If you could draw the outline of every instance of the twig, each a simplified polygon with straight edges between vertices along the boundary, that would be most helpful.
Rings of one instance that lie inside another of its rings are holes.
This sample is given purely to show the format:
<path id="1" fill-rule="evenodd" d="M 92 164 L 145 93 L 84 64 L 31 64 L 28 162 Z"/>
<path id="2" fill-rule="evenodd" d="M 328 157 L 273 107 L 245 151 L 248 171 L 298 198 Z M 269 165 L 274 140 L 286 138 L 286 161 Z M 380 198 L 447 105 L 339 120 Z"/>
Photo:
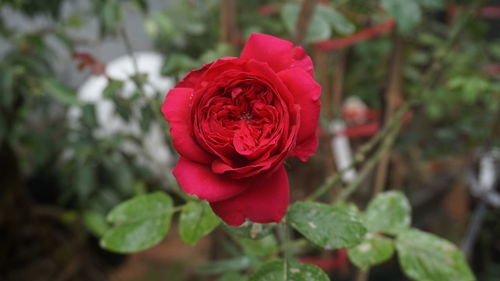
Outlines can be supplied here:
<path id="1" fill-rule="evenodd" d="M 332 101 L 329 79 L 329 64 L 330 54 L 325 53 L 320 51 L 316 48 L 314 48 L 313 58 L 316 69 L 316 73 L 317 79 L 320 84 L 322 88 L 321 98 L 322 108 L 325 118 L 325 126 L 326 128 L 333 118 Z M 325 147 L 326 157 L 324 157 L 325 166 L 325 170 L 331 174 L 335 174 L 335 158 L 330 144 L 332 135 L 326 133 L 323 138 L 321 143 L 327 144 L 323 147 Z"/>
<path id="2" fill-rule="evenodd" d="M 362 270 L 358 270 L 355 278 L 355 281 L 367 281 L 369 277 L 369 269 L 364 271 Z"/>
<path id="3" fill-rule="evenodd" d="M 303 0 L 296 26 L 296 30 L 293 41 L 297 45 L 301 45 L 303 42 L 308 30 L 308 28 L 318 0 Z"/>
<path id="4" fill-rule="evenodd" d="M 402 100 L 401 94 L 402 86 L 402 67 L 403 63 L 402 52 L 402 44 L 401 39 L 395 31 L 393 34 L 393 50 L 390 65 L 390 71 L 387 90 L 385 97 L 385 111 L 384 122 L 387 122 L 392 119 L 395 111 L 398 105 Z M 377 168 L 374 186 L 373 195 L 380 193 L 384 188 L 386 181 L 388 168 L 390 161 L 390 155 L 388 154 L 383 156 Z"/>
<path id="5" fill-rule="evenodd" d="M 346 188 L 342 190 L 335 202 L 345 201 L 361 184 L 373 169 L 376 165 L 382 158 L 390 149 L 397 136 L 400 129 L 402 127 L 404 114 L 408 108 L 408 104 L 401 108 L 406 109 L 399 112 L 397 112 L 401 114 L 397 116 L 397 124 L 387 135 L 383 141 L 380 147 L 373 157 L 368 160 L 361 170 L 357 178 L 349 184 Z"/>
<path id="6" fill-rule="evenodd" d="M 305 200 L 315 200 L 328 191 L 331 187 L 340 182 L 343 173 L 344 173 L 351 169 L 356 165 L 362 162 L 366 159 L 366 156 L 392 129 L 402 121 L 405 114 L 410 108 L 412 106 L 416 104 L 415 102 L 408 102 L 398 109 L 393 119 L 392 119 L 373 137 L 357 151 L 351 164 L 347 167 L 341 170 L 327 178 L 325 182 L 310 195 Z"/>
<path id="7" fill-rule="evenodd" d="M 220 3 L 220 17 L 221 35 L 220 39 L 222 43 L 226 43 L 231 45 L 235 44 L 237 32 L 236 15 L 237 11 L 236 4 L 236 0 L 222 0 Z"/>
<path id="8" fill-rule="evenodd" d="M 138 75 L 139 73 L 139 69 L 137 60 L 134 54 L 134 51 L 131 42 L 125 29 L 126 28 L 122 26 L 120 29 L 120 32 L 121 36 L 126 48 L 127 54 L 131 57 L 133 64 L 135 74 Z"/>
<path id="9" fill-rule="evenodd" d="M 476 241 L 477 237 L 479 233 L 487 211 L 487 205 L 485 201 L 481 201 L 475 209 L 471 220 L 468 227 L 467 232 L 461 246 L 461 249 L 465 256 L 469 259 L 471 255 L 473 247 Z"/>
<path id="10" fill-rule="evenodd" d="M 332 90 L 332 99 L 333 97 L 332 103 L 335 115 L 340 115 L 341 105 L 343 94 L 344 78 L 346 63 L 347 50 L 340 50 L 336 53 L 335 62 L 333 68 L 333 76 L 332 83 L 333 81 Z"/>

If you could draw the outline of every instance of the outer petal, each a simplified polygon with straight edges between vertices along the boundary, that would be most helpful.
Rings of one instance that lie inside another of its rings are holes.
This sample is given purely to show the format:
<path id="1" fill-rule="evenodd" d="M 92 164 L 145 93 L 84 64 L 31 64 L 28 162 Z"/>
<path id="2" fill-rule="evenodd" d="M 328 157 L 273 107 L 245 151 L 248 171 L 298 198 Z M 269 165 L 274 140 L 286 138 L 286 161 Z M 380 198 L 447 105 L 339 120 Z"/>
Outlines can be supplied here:
<path id="1" fill-rule="evenodd" d="M 273 174 L 266 177 L 262 176 L 251 180 L 251 186 L 244 192 L 236 196 L 226 200 L 211 203 L 212 210 L 229 225 L 237 226 L 242 224 L 246 218 L 253 222 L 262 223 L 279 222 L 285 215 L 289 200 L 289 187 L 287 174 L 283 165 Z"/>
<path id="2" fill-rule="evenodd" d="M 319 142 L 317 135 L 316 133 L 305 140 L 299 143 L 297 143 L 293 151 L 291 151 L 290 156 L 296 157 L 300 159 L 301 161 L 305 162 L 307 161 L 309 156 L 315 154 L 318 148 Z"/>
<path id="3" fill-rule="evenodd" d="M 202 76 L 205 72 L 211 65 L 213 63 L 207 63 L 209 64 L 204 64 L 202 67 L 195 70 L 190 71 L 183 79 L 176 84 L 176 87 L 183 88 L 195 88 L 199 81 Z"/>
<path id="4" fill-rule="evenodd" d="M 186 193 L 194 195 L 201 199 L 207 200 L 210 202 L 228 199 L 245 191 L 248 186 L 248 182 L 235 180 L 215 174 L 211 171 L 209 167 L 190 161 L 182 156 L 178 162 L 173 172 L 180 186 Z"/>
<path id="5" fill-rule="evenodd" d="M 175 88 L 170 90 L 162 106 L 162 112 L 170 124 L 171 128 L 170 132 L 173 138 L 173 144 L 179 154 L 193 161 L 201 163 L 209 163 L 211 160 L 211 156 L 198 145 L 193 136 L 192 128 L 191 115 L 193 94 L 193 90 L 189 88 Z"/>
<path id="6" fill-rule="evenodd" d="M 293 68 L 279 72 L 278 75 L 288 88 L 294 97 L 295 99 L 295 103 L 299 104 L 301 109 L 300 114 L 300 126 L 297 141 L 297 145 L 292 154 L 300 158 L 301 160 L 306 161 L 308 156 L 315 153 L 318 145 L 317 134 L 316 134 L 321 105 L 319 99 L 321 92 L 321 87 L 314 79 L 301 69 L 297 68 Z"/>
<path id="7" fill-rule="evenodd" d="M 312 76 L 313 76 L 313 66 L 310 57 L 306 55 L 304 50 L 301 46 L 294 47 L 292 43 L 269 35 L 263 34 L 253 33 L 249 38 L 244 47 L 239 58 L 254 59 L 263 62 L 267 62 L 274 71 L 278 72 L 289 68 L 296 67 L 301 68 Z"/>

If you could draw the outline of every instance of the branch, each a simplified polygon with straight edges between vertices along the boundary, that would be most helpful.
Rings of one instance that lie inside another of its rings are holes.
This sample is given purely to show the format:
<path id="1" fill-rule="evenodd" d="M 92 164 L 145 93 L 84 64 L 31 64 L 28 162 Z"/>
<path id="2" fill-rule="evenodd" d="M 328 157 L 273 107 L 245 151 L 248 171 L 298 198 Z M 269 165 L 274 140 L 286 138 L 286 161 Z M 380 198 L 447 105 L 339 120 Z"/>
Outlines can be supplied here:
<path id="1" fill-rule="evenodd" d="M 302 5 L 297 23 L 296 28 L 296 32 L 294 36 L 293 42 L 297 45 L 301 45 L 307 33 L 308 28 L 316 5 L 318 1 L 319 0 L 303 0 Z"/>

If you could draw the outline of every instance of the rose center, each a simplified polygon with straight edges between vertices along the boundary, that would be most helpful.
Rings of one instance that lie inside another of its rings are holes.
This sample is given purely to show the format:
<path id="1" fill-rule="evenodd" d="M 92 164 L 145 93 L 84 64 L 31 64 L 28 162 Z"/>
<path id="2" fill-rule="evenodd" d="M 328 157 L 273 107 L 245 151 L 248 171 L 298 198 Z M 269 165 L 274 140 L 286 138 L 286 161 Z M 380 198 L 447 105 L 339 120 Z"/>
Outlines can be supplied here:
<path id="1" fill-rule="evenodd" d="M 247 123 L 253 119 L 254 119 L 254 116 L 249 112 L 242 112 L 239 119 L 241 120 L 245 120 Z"/>
<path id="2" fill-rule="evenodd" d="M 214 90 L 212 95 L 208 95 L 204 103 L 203 109 L 198 116 L 200 133 L 208 147 L 219 154 L 233 157 L 237 154 L 245 159 L 242 163 L 257 158 L 268 151 L 273 149 L 268 146 L 276 146 L 281 130 L 279 125 L 283 111 L 280 103 L 277 99 L 274 91 L 264 84 L 251 81 L 218 88 Z"/>

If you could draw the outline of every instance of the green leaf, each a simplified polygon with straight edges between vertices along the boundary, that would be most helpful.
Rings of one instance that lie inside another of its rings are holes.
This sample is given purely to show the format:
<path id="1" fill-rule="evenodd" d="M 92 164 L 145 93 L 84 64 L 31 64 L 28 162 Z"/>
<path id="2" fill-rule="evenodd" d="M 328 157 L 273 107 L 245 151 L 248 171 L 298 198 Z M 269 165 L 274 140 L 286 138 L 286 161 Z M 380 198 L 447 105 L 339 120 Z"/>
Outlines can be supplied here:
<path id="1" fill-rule="evenodd" d="M 466 260 L 462 253 L 450 242 L 435 235 L 414 229 L 410 229 L 397 236 L 396 245 L 401 266 L 405 274 L 412 279 L 416 280 L 435 281 L 471 281 L 475 279 L 467 264 Z"/>
<path id="2" fill-rule="evenodd" d="M 365 225 L 371 232 L 381 232 L 395 235 L 408 228 L 411 222 L 411 206 L 404 194 L 398 191 L 392 191 L 378 194 L 369 204 L 364 217 Z"/>
<path id="3" fill-rule="evenodd" d="M 109 79 L 106 87 L 103 92 L 104 97 L 109 98 L 113 97 L 113 96 L 117 95 L 118 91 L 119 91 L 123 88 L 124 84 L 124 82 L 120 80 L 110 79 Z"/>
<path id="4" fill-rule="evenodd" d="M 372 266 L 376 265 L 385 261 L 392 257 L 394 250 L 394 245 L 392 240 L 388 238 L 382 237 L 371 233 L 367 233 L 363 242 L 356 246 L 352 248 L 348 249 L 348 254 L 349 258 L 354 264 L 360 268 L 365 271 Z"/>
<path id="5" fill-rule="evenodd" d="M 245 281 L 249 279 L 247 277 L 235 272 L 228 272 L 216 280 L 217 281 Z"/>
<path id="6" fill-rule="evenodd" d="M 220 220 L 212 211 L 210 207 L 206 202 L 200 201 L 190 201 L 183 206 L 181 215 L 180 216 L 179 226 L 180 236 L 183 241 L 189 244 L 194 245 L 201 238 L 211 232 L 214 228 L 218 226 L 220 222 Z"/>
<path id="7" fill-rule="evenodd" d="M 121 23 L 122 19 L 122 11 L 120 5 L 117 1 L 111 1 L 105 1 L 101 10 L 100 9 L 101 15 L 101 33 L 102 35 L 110 33 L 115 32 L 118 27 Z"/>
<path id="8" fill-rule="evenodd" d="M 259 257 L 262 256 L 267 256 L 272 254 L 276 252 L 278 248 L 277 242 L 274 235 L 269 235 L 261 239 L 256 240 L 252 239 L 244 238 L 239 241 L 244 251 L 247 255 Z"/>
<path id="9" fill-rule="evenodd" d="M 94 104 L 84 104 L 82 107 L 82 113 L 81 120 L 82 124 L 83 124 L 89 128 L 96 128 L 98 125 L 96 113 L 95 106 Z"/>
<path id="10" fill-rule="evenodd" d="M 445 4 L 446 3 L 442 0 L 418 0 L 418 1 L 422 7 L 435 10 L 444 8 Z"/>
<path id="11" fill-rule="evenodd" d="M 10 67 L 6 66 L 7 67 L 0 67 L 0 72 L 2 73 L 0 76 L 0 103 L 3 107 L 7 108 L 11 107 L 14 101 L 15 96 L 14 91 L 15 72 Z"/>
<path id="12" fill-rule="evenodd" d="M 67 105 L 77 105 L 78 101 L 74 91 L 71 90 L 61 83 L 55 80 L 51 79 L 43 79 L 40 81 L 42 89 L 47 93 L 51 95 L 60 102 Z"/>
<path id="13" fill-rule="evenodd" d="M 107 223 L 104 215 L 99 212 L 95 211 L 92 211 L 88 210 L 90 211 L 85 211 L 82 216 L 83 223 L 87 230 L 93 234 L 97 237 L 99 237 L 103 236 L 105 232 L 109 229 L 109 225 Z"/>
<path id="14" fill-rule="evenodd" d="M 56 40 L 57 39 L 60 42 L 62 46 L 64 46 L 69 53 L 74 53 L 76 49 L 75 48 L 75 44 L 64 32 L 60 31 L 52 33 L 52 34 Z"/>
<path id="15" fill-rule="evenodd" d="M 135 1 L 140 9 L 143 13 L 147 13 L 149 9 L 149 8 L 148 4 L 146 0 L 135 0 Z"/>
<path id="16" fill-rule="evenodd" d="M 287 218 L 293 228 L 294 228 L 306 237 L 310 241 L 315 244 L 326 249 L 336 249 L 355 246 L 361 242 L 366 232 L 365 228 L 359 221 L 355 214 L 346 208 L 339 206 L 333 206 L 321 203 L 311 202 L 296 202 L 291 208 L 288 213 Z"/>
<path id="17" fill-rule="evenodd" d="M 117 206 L 109 213 L 107 219 L 116 226 L 107 231 L 101 241 L 101 246 L 109 250 L 122 253 L 128 253 L 143 250 L 152 246 L 160 242 L 166 234 L 169 228 L 171 220 L 173 203 L 171 198 L 165 192 L 156 192 L 151 194 L 138 196 L 122 203 Z"/>
<path id="18" fill-rule="evenodd" d="M 118 96 L 113 96 L 112 100 L 113 100 L 115 107 L 115 109 L 119 116 L 125 121 L 129 122 L 132 115 L 132 111 L 131 109 L 132 105 L 131 101 L 125 98 Z"/>
<path id="19" fill-rule="evenodd" d="M 89 165 L 89 163 L 81 163 L 78 167 L 75 176 L 75 190 L 77 194 L 81 204 L 83 204 L 89 197 L 91 193 L 95 190 L 97 186 L 96 179 L 96 175 L 93 166 Z"/>
<path id="20" fill-rule="evenodd" d="M 287 276 L 286 281 L 329 281 L 328 276 L 319 268 L 313 265 L 309 264 L 303 264 L 296 262 L 289 262 L 287 266 Z M 271 261 L 266 263 L 262 266 L 250 277 L 249 281 L 285 281 L 285 276 L 284 263 L 281 261 Z"/>
<path id="21" fill-rule="evenodd" d="M 381 4 L 384 9 L 391 15 L 396 19 L 398 30 L 403 33 L 407 32 L 418 24 L 419 24 L 422 18 L 422 12 L 417 0 L 381 0 Z"/>
<path id="22" fill-rule="evenodd" d="M 237 271 L 249 268 L 256 265 L 259 261 L 254 257 L 242 256 L 242 257 L 212 262 L 198 267 L 197 272 L 205 274 L 217 274 L 224 273 L 230 271 Z"/>
<path id="23" fill-rule="evenodd" d="M 162 74 L 169 76 L 170 75 L 175 75 L 193 68 L 197 65 L 197 62 L 195 61 L 189 56 L 185 54 L 179 53 L 172 53 L 166 61 L 162 68 Z"/>
<path id="24" fill-rule="evenodd" d="M 315 12 L 327 22 L 328 22 L 333 29 L 338 33 L 342 35 L 348 35 L 353 33 L 356 29 L 355 25 L 346 18 L 340 13 L 331 6 L 326 6 L 318 5 Z"/>
<path id="25" fill-rule="evenodd" d="M 305 41 L 307 43 L 325 39 L 330 38 L 331 34 L 331 29 L 328 21 L 317 12 L 320 9 L 316 9 L 312 17 L 305 37 Z M 300 6 L 292 3 L 288 3 L 283 6 L 281 12 L 281 17 L 284 24 L 287 29 L 291 35 L 295 34 L 297 22 L 299 15 L 300 10 Z"/>
<path id="26" fill-rule="evenodd" d="M 231 45 L 224 43 L 219 43 L 215 48 L 207 50 L 201 55 L 199 60 L 204 63 L 208 63 L 212 61 L 214 61 L 222 57 L 232 56 L 234 53 Z"/>
<path id="27" fill-rule="evenodd" d="M 148 105 L 150 104 L 146 104 L 141 108 L 140 121 L 140 126 L 143 132 L 148 132 L 153 121 L 154 121 L 155 115 L 150 106 Z"/>

